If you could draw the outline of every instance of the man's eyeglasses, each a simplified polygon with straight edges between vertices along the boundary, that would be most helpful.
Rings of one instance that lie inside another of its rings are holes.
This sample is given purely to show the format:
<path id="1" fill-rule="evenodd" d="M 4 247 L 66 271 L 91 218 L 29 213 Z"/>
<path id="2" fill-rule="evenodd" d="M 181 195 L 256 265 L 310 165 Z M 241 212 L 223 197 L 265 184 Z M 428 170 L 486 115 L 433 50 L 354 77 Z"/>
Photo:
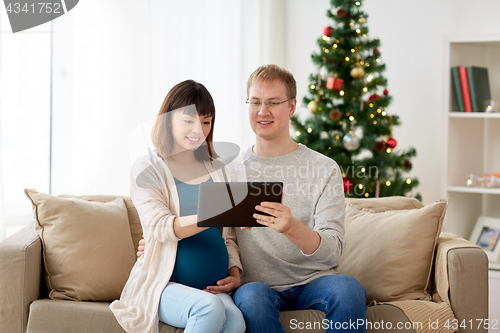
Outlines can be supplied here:
<path id="1" fill-rule="evenodd" d="M 255 100 L 251 100 L 247 99 L 245 104 L 249 104 L 250 108 L 255 109 L 260 109 L 264 103 L 269 109 L 270 109 L 289 101 L 293 99 L 293 97 L 283 101 L 279 101 L 271 100 L 263 102 L 261 101 Z"/>

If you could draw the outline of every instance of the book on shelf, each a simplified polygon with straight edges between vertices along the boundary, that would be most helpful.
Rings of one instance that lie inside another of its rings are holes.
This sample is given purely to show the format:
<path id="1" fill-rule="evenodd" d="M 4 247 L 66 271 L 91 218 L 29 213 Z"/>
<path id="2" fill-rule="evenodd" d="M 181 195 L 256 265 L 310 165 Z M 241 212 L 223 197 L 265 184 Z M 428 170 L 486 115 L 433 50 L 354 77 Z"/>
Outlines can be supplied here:
<path id="1" fill-rule="evenodd" d="M 467 73 L 470 96 L 472 111 L 477 112 L 484 111 L 484 101 L 491 99 L 490 85 L 489 84 L 488 70 L 487 68 L 472 66 L 467 66 Z"/>
<path id="2" fill-rule="evenodd" d="M 472 112 L 472 109 L 470 97 L 470 92 L 468 82 L 467 70 L 465 66 L 459 66 L 459 72 L 462 91 L 463 99 L 464 106 L 465 112 Z"/>
<path id="3" fill-rule="evenodd" d="M 454 67 L 452 68 L 451 69 L 452 77 L 454 89 L 456 101 L 457 103 L 458 109 L 461 113 L 465 111 L 464 106 L 462 93 L 462 89 L 460 80 L 459 67 Z"/>

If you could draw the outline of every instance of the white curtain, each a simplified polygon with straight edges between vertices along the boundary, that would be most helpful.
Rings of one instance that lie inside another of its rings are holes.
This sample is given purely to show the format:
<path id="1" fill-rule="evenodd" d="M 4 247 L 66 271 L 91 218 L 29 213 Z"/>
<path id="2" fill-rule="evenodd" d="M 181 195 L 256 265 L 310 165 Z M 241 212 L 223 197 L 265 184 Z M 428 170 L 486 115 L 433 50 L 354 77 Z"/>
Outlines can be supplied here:
<path id="1" fill-rule="evenodd" d="M 3 148 L 7 147 L 5 137 L 16 143 L 2 157 L 4 189 L 7 209 L 27 220 L 31 209 L 21 190 L 26 187 L 48 192 L 50 173 L 52 194 L 107 194 L 128 195 L 131 154 L 137 154 L 136 143 L 133 139 L 138 128 L 155 117 L 167 92 L 180 81 L 193 79 L 204 84 L 213 96 L 217 112 L 214 140 L 234 142 L 244 149 L 253 143 L 254 138 L 248 120 L 246 104 L 246 78 L 259 66 L 271 62 L 285 67 L 285 0 L 221 0 L 153 1 L 111 0 L 105 1 L 81 0 L 74 9 L 52 22 L 52 34 L 2 34 L 2 47 L 7 37 L 18 44 L 28 36 L 40 49 L 39 53 L 32 44 L 31 52 L 19 52 L 16 59 L 8 59 L 10 75 L 24 85 L 30 84 L 31 90 L 18 89 L 17 107 L 7 114 L 2 110 Z M 51 171 L 49 171 L 49 131 L 50 98 L 52 98 L 52 150 Z M 37 72 L 34 67 L 27 70 L 25 64 L 36 59 L 52 72 Z M 0 82 L 5 85 L 5 69 L 0 75 Z M 39 29 L 46 30 L 51 26 L 46 24 Z M 50 36 L 52 36 L 52 54 L 50 50 Z M 0 97 L 7 99 L 2 90 Z M 12 158 L 15 163 L 5 161 Z"/>
<path id="2" fill-rule="evenodd" d="M 66 15 L 54 21 L 53 99 L 54 126 L 52 185 L 53 193 L 96 194 L 128 194 L 129 186 L 130 151 L 129 138 L 133 131 L 156 115 L 167 92 L 175 84 L 186 79 L 194 79 L 204 84 L 214 97 L 217 113 L 214 140 L 229 141 L 245 147 L 252 143 L 253 137 L 248 121 L 244 102 L 246 98 L 245 86 L 248 75 L 260 65 L 271 62 L 284 65 L 284 0 L 268 1 L 232 1 L 228 0 L 202 1 L 106 1 L 88 0 L 80 2 L 71 15 Z"/>
<path id="3" fill-rule="evenodd" d="M 23 188 L 33 188 L 46 193 L 49 189 L 49 137 L 50 115 L 50 23 L 16 34 L 10 33 L 11 29 L 5 10 L 0 10 L 0 28 L 2 32 L 0 36 L 0 168 L 0 240 L 11 233 L 16 231 L 25 224 L 33 220 L 31 205 L 23 192 Z"/>

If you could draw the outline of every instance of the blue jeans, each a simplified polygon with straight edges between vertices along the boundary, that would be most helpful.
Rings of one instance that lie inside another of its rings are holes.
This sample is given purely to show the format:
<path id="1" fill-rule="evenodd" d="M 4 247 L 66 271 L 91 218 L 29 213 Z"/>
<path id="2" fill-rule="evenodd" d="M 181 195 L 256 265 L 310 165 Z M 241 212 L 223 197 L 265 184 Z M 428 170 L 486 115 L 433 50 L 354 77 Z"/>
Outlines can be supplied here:
<path id="1" fill-rule="evenodd" d="M 173 282 L 169 282 L 162 293 L 159 306 L 159 320 L 172 326 L 185 328 L 184 333 L 217 333 L 221 332 L 228 333 L 241 333 L 245 332 L 245 323 L 242 314 L 228 294 L 212 294 L 199 289 L 194 288 Z"/>
<path id="2" fill-rule="evenodd" d="M 285 333 L 284 328 L 279 319 L 280 311 L 292 310 L 315 309 L 325 312 L 325 320 L 321 322 L 321 327 L 326 328 L 326 332 L 366 332 L 366 292 L 356 279 L 345 275 L 330 275 L 318 278 L 306 285 L 298 286 L 288 290 L 277 292 L 261 282 L 253 282 L 242 285 L 233 295 L 234 301 L 243 314 L 246 323 L 247 333 Z M 284 323 L 292 328 L 298 327 L 299 323 Z M 352 325 L 359 322 L 363 321 L 363 325 Z"/>

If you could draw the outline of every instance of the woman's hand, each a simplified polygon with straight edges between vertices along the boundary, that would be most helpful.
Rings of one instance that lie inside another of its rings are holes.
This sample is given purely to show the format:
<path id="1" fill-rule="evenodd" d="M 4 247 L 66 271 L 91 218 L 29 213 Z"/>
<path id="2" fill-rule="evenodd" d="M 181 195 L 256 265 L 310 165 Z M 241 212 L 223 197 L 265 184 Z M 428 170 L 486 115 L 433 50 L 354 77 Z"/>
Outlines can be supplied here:
<path id="1" fill-rule="evenodd" d="M 144 236 L 141 237 L 143 238 L 139 241 L 138 245 L 139 243 L 137 254 L 137 258 L 139 258 L 144 255 L 144 251 L 146 242 L 145 241 Z"/>
<path id="2" fill-rule="evenodd" d="M 207 286 L 203 291 L 209 292 L 213 294 L 222 293 L 228 293 L 236 289 L 241 285 L 239 269 L 235 265 L 228 270 L 228 276 L 221 280 L 217 281 L 217 285 L 213 286 Z"/>

